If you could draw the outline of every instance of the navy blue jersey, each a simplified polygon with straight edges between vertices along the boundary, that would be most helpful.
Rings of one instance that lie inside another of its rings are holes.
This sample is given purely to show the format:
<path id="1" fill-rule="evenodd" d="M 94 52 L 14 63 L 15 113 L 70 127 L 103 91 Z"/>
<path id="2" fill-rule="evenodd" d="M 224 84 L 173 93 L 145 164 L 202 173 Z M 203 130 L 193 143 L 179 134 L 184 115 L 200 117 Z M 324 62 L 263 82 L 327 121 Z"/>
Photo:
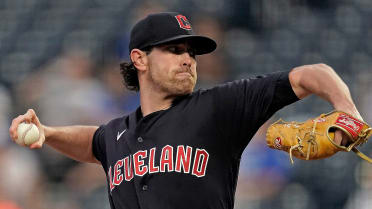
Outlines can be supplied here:
<path id="1" fill-rule="evenodd" d="M 298 100 L 291 87 L 288 76 L 288 72 L 280 72 L 248 79 L 239 80 L 214 87 L 207 90 L 199 90 L 189 95 L 176 98 L 169 109 L 155 112 L 143 117 L 140 107 L 130 115 L 115 119 L 99 127 L 94 136 L 93 143 L 93 152 L 96 158 L 101 162 L 107 176 L 109 198 L 112 209 L 232 209 L 234 205 L 234 198 L 241 154 L 260 126 L 266 121 L 278 110 L 285 106 Z"/>

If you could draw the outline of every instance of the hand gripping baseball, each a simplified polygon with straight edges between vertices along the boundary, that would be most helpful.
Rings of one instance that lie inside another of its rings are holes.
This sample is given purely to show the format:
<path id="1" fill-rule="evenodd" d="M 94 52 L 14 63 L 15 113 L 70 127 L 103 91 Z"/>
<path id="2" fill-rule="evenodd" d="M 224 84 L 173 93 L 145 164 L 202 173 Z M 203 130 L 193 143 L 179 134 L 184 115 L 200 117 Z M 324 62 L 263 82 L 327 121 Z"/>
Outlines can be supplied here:
<path id="1" fill-rule="evenodd" d="M 312 160 L 324 158 L 331 156 L 339 151 L 353 151 L 363 159 L 371 163 L 372 163 L 372 159 L 371 159 L 359 151 L 356 147 L 366 142 L 372 134 L 372 128 L 367 124 L 357 119 L 346 113 L 339 111 L 334 111 L 327 114 L 322 114 L 318 117 L 314 119 L 310 119 L 302 123 L 296 122 L 286 122 L 280 119 L 268 128 L 266 136 L 267 144 L 270 148 L 282 150 L 288 152 L 290 157 L 291 163 L 293 164 L 292 156 L 301 159 L 308 160 Z M 347 145 L 339 145 L 334 142 L 335 130 L 339 130 L 346 134 L 351 140 Z"/>
<path id="2" fill-rule="evenodd" d="M 45 141 L 44 129 L 37 116 L 34 110 L 33 109 L 29 109 L 24 115 L 19 115 L 18 117 L 14 118 L 11 125 L 9 129 L 9 133 L 12 140 L 23 146 L 28 146 L 32 149 L 39 148 L 41 148 Z M 37 141 L 33 143 L 29 144 L 21 143 L 19 141 L 19 137 L 17 131 L 17 130 L 19 126 L 23 122 L 35 124 L 37 128 L 39 131 L 39 137 Z"/>

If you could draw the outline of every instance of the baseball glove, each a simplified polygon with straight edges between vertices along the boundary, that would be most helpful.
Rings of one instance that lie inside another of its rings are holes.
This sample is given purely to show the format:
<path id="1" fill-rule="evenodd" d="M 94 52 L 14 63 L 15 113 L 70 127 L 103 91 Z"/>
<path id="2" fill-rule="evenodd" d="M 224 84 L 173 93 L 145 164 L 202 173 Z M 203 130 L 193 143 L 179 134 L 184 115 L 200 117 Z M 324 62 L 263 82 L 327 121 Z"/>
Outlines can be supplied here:
<path id="1" fill-rule="evenodd" d="M 274 123 L 268 128 L 266 136 L 267 145 L 271 148 L 285 151 L 289 153 L 291 163 L 293 164 L 292 156 L 305 160 L 312 160 L 325 158 L 331 156 L 339 151 L 353 151 L 363 159 L 371 163 L 372 163 L 372 159 L 371 159 L 359 151 L 356 147 L 366 142 L 372 134 L 372 128 L 367 124 L 357 119 L 346 113 L 339 111 L 334 111 L 327 114 L 321 114 L 318 118 L 310 119 L 302 123 L 296 122 L 286 122 L 281 119 Z M 345 146 L 339 145 L 334 142 L 334 135 L 336 128 L 346 133 L 351 138 L 351 143 Z"/>

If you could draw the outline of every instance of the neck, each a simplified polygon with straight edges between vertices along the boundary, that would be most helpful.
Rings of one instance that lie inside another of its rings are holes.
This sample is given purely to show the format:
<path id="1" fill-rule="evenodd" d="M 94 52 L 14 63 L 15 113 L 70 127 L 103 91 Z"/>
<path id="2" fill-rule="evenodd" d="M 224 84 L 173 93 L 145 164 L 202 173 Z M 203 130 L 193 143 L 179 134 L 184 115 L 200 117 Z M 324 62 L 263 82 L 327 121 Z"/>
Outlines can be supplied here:
<path id="1" fill-rule="evenodd" d="M 165 110 L 171 107 L 174 97 L 170 97 L 166 95 L 163 93 L 159 93 L 152 89 L 142 89 L 141 87 L 140 92 L 140 99 L 141 109 L 143 117 L 144 117 L 154 112 L 162 110 Z"/>

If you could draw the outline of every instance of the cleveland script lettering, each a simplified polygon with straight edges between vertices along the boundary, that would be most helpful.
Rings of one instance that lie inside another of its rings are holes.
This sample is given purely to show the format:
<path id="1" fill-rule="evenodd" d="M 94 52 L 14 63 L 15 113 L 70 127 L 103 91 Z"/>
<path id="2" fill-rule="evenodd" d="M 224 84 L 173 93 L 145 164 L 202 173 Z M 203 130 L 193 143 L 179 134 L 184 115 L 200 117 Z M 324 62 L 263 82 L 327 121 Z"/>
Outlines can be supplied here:
<path id="1" fill-rule="evenodd" d="M 108 173 L 111 192 L 116 186 L 118 186 L 124 181 L 131 181 L 135 175 L 138 176 L 143 176 L 147 173 L 152 174 L 162 172 L 176 172 L 190 174 L 199 177 L 205 177 L 209 157 L 209 153 L 204 149 L 196 148 L 193 156 L 193 148 L 189 146 L 179 145 L 176 149 L 176 153 L 174 153 L 174 147 L 170 145 L 166 145 L 161 150 L 159 162 L 155 162 L 156 147 L 154 147 L 149 150 L 140 150 L 133 154 L 116 161 L 115 165 L 109 167 Z M 148 163 L 145 165 L 145 159 L 148 158 Z"/>

